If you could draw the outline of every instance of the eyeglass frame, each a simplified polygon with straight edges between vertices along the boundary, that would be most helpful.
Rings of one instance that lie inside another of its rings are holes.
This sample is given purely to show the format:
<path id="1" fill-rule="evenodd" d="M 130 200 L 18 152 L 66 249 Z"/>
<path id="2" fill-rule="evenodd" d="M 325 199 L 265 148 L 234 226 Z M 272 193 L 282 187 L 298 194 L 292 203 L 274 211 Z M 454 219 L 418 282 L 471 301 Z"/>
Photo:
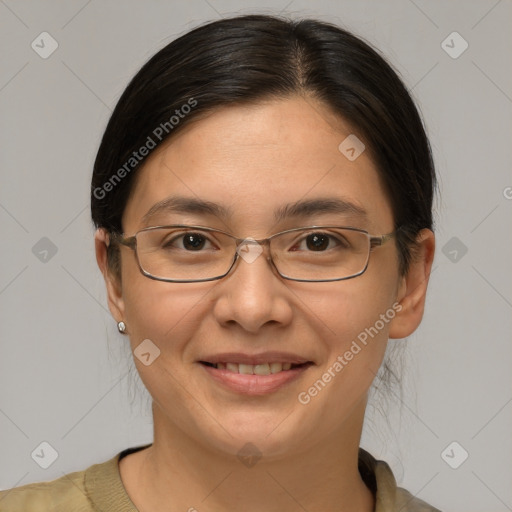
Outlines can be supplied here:
<path id="1" fill-rule="evenodd" d="M 367 231 L 363 229 L 346 226 L 308 226 L 288 229 L 274 234 L 266 238 L 256 240 L 251 238 L 240 238 L 228 232 L 218 229 L 204 226 L 177 224 L 171 225 L 160 225 L 147 227 L 139 230 L 133 235 L 126 237 L 122 234 L 114 232 L 109 233 L 110 242 L 115 242 L 134 250 L 138 266 L 141 272 L 144 276 L 157 281 L 180 283 L 205 282 L 217 280 L 224 278 L 232 271 L 240 255 L 238 251 L 239 246 L 244 242 L 249 242 L 252 244 L 258 244 L 264 247 L 269 245 L 269 253 L 267 258 L 280 277 L 289 280 L 301 282 L 331 282 L 351 279 L 362 275 L 368 268 L 371 253 L 374 248 L 380 247 L 390 240 L 396 237 L 397 232 L 402 228 L 400 226 L 390 233 L 379 235 L 372 235 Z M 226 235 L 235 240 L 236 246 L 234 258 L 228 270 L 222 275 L 211 278 L 192 280 L 177 280 L 166 278 L 156 277 L 151 274 L 142 267 L 137 249 L 137 236 L 139 233 L 158 229 L 168 229 L 171 228 L 188 228 L 220 233 Z M 346 277 L 331 279 L 312 280 L 306 279 L 295 279 L 282 274 L 277 267 L 270 251 L 270 240 L 280 235 L 291 232 L 312 229 L 325 229 L 332 228 L 341 229 L 358 232 L 366 235 L 369 242 L 369 248 L 368 255 L 364 268 L 359 272 L 353 275 Z"/>

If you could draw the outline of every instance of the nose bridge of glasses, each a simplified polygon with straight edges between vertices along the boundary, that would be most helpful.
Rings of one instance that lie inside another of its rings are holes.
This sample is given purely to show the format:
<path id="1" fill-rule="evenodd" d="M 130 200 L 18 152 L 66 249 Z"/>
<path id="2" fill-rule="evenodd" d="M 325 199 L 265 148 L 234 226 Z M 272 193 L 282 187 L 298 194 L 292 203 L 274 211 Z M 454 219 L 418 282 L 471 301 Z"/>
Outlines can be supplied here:
<path id="1" fill-rule="evenodd" d="M 260 239 L 256 239 L 252 237 L 247 237 L 243 238 L 233 237 L 235 241 L 237 250 L 240 246 L 241 246 L 245 244 L 252 245 L 265 246 L 269 245 L 270 239 L 272 237 Z"/>
<path id="2" fill-rule="evenodd" d="M 251 263 L 257 259 L 260 255 L 264 254 L 269 262 L 272 260 L 271 254 L 269 250 L 270 246 L 270 238 L 256 239 L 251 237 L 241 238 L 233 237 L 235 241 L 235 247 L 236 255 L 244 259 L 247 263 Z"/>

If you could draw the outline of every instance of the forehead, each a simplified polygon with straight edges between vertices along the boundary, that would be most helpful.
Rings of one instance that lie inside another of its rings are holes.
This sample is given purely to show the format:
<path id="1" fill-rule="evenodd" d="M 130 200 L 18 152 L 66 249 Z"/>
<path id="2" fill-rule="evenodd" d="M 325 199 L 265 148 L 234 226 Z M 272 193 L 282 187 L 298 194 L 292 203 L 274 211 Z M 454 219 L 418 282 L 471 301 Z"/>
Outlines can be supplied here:
<path id="1" fill-rule="evenodd" d="M 149 157 L 141 169 L 123 216 L 123 224 L 126 230 L 140 228 L 157 203 L 165 203 L 168 198 L 178 196 L 219 205 L 232 224 L 262 230 L 277 219 L 287 221 L 282 214 L 290 212 L 300 202 L 329 198 L 338 200 L 354 207 L 345 209 L 347 215 L 357 210 L 366 212 L 367 228 L 392 227 L 391 208 L 380 177 L 368 151 L 364 150 L 356 159 L 346 157 L 352 154 L 340 151 L 348 145 L 343 141 L 352 141 L 355 134 L 351 127 L 317 100 L 294 97 L 248 105 L 239 105 L 222 108 L 205 117 L 190 124 Z M 197 209 L 196 215 L 208 214 Z"/>

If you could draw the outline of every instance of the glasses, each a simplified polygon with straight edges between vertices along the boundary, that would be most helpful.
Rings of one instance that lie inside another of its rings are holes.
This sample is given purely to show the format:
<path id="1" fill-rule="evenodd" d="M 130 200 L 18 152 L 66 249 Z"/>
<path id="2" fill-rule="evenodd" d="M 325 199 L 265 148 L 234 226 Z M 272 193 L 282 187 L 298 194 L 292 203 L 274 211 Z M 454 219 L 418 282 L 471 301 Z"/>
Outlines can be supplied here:
<path id="1" fill-rule="evenodd" d="M 381 246 L 395 236 L 396 232 L 377 236 L 371 235 L 365 230 L 350 227 L 328 226 L 314 226 L 290 229 L 259 240 L 248 238 L 242 239 L 221 230 L 200 226 L 170 225 L 144 228 L 128 238 L 113 232 L 111 239 L 134 250 L 141 273 L 151 279 L 168 282 L 197 282 L 218 280 L 226 276 L 233 268 L 240 257 L 251 264 L 268 246 L 269 252 L 268 260 L 282 278 L 295 281 L 314 282 L 339 281 L 356 277 L 364 273 L 368 266 L 370 254 L 375 247 Z"/>

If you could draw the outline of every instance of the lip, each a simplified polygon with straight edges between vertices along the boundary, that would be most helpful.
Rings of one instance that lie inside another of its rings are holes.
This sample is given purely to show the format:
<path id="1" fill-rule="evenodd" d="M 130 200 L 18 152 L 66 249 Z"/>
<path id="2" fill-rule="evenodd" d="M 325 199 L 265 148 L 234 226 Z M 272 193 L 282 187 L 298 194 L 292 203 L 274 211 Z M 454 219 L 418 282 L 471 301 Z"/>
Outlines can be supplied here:
<path id="1" fill-rule="evenodd" d="M 272 362 L 298 364 L 304 364 L 312 361 L 293 353 L 276 351 L 270 351 L 262 353 L 256 354 L 237 353 L 233 352 L 225 353 L 219 353 L 205 356 L 200 358 L 198 362 L 206 362 L 214 364 L 221 363 L 231 363 L 257 365 Z"/>
<path id="2" fill-rule="evenodd" d="M 306 365 L 294 368 L 274 374 L 266 375 L 250 375 L 235 373 L 228 370 L 219 369 L 199 363 L 209 376 L 224 387 L 235 392 L 251 396 L 259 396 L 272 393 L 276 391 L 285 385 L 290 383 L 299 378 L 311 365 Z"/>

